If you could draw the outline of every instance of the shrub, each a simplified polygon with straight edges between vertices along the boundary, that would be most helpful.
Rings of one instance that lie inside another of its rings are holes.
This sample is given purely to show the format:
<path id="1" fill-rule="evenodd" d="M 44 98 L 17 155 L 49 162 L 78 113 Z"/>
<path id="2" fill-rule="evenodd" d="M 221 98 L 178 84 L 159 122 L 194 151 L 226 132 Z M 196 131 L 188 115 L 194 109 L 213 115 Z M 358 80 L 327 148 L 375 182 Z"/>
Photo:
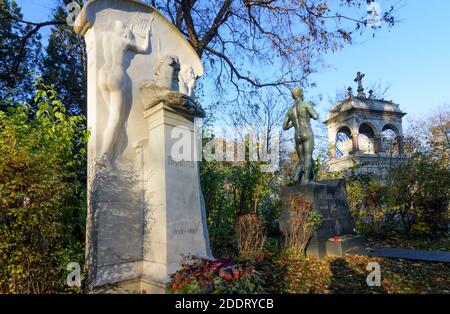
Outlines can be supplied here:
<path id="1" fill-rule="evenodd" d="M 408 162 L 391 168 L 387 185 L 380 184 L 373 175 L 369 174 L 352 175 L 346 178 L 346 185 L 350 210 L 355 220 L 358 232 L 367 235 L 383 236 L 392 235 L 406 235 L 410 237 L 426 237 L 438 238 L 444 236 L 448 230 L 450 172 L 447 162 L 431 151 L 414 154 Z"/>
<path id="2" fill-rule="evenodd" d="M 238 264 L 228 261 L 209 261 L 209 260 L 190 257 L 183 264 L 181 270 L 171 276 L 171 281 L 168 285 L 169 293 L 175 294 L 251 294 L 264 292 L 264 282 L 251 263 L 244 263 Z"/>
<path id="3" fill-rule="evenodd" d="M 355 220 L 356 228 L 358 233 L 366 235 L 379 235 L 383 232 L 383 228 L 385 223 L 386 214 L 389 210 L 388 209 L 389 187 L 384 186 L 379 183 L 372 174 L 362 174 L 358 175 L 351 175 L 346 180 L 346 188 L 348 196 L 349 208 L 352 215 Z"/>
<path id="4" fill-rule="evenodd" d="M 313 211 L 310 203 L 301 195 L 294 195 L 290 200 L 291 207 L 289 223 L 289 227 L 284 237 L 284 254 L 291 258 L 297 258 L 305 256 L 305 250 L 314 230 L 321 224 L 321 217 L 320 213 Z"/>
<path id="5" fill-rule="evenodd" d="M 212 248 L 215 255 L 230 257 L 235 257 L 239 254 L 238 250 L 236 228 L 239 222 L 239 217 L 249 214 L 254 213 L 261 217 L 267 222 L 267 230 L 277 231 L 278 224 L 274 221 L 278 216 L 281 203 L 277 194 L 275 174 L 262 171 L 262 162 L 247 161 L 243 162 L 230 162 L 208 161 L 203 160 L 201 164 L 201 183 L 206 205 L 208 225 Z"/>
<path id="6" fill-rule="evenodd" d="M 69 262 L 80 262 L 83 258 L 83 233 L 79 227 L 84 224 L 85 206 L 85 188 L 79 177 L 79 169 L 83 168 L 85 161 L 85 146 L 87 135 L 84 129 L 82 117 L 69 117 L 52 87 L 38 82 L 34 106 L 24 105 L 8 108 L 8 113 L 0 111 L 0 293 L 48 293 L 77 291 L 66 287 L 66 267 Z"/>
<path id="7" fill-rule="evenodd" d="M 420 153 L 412 157 L 410 161 L 392 170 L 391 174 L 393 182 L 391 188 L 392 195 L 390 199 L 391 205 L 398 217 L 399 222 L 402 226 L 407 235 L 413 236 L 414 235 L 432 237 L 438 237 L 444 234 L 448 229 L 448 215 L 450 196 L 449 192 L 450 182 L 450 170 L 445 161 L 441 160 L 430 153 Z"/>
<path id="8" fill-rule="evenodd" d="M 263 255 L 264 247 L 266 240 L 266 234 L 264 228 L 264 223 L 262 219 L 257 215 L 253 214 L 248 214 L 250 215 L 245 215 L 238 218 L 238 222 L 236 230 L 239 255 L 240 258 L 258 258 Z"/>

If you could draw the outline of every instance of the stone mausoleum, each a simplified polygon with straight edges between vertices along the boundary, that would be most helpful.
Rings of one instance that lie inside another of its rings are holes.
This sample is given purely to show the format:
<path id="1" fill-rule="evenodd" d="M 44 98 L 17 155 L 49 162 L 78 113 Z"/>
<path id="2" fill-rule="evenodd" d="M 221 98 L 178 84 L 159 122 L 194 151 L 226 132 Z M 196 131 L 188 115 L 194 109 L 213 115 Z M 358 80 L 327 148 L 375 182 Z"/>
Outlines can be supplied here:
<path id="1" fill-rule="evenodd" d="M 365 74 L 358 72 L 356 80 L 358 84 L 357 96 L 353 95 L 352 87 L 349 87 L 347 97 L 330 110 L 324 123 L 328 129 L 328 136 L 332 160 L 328 164 L 330 171 L 345 171 L 354 168 L 356 173 L 372 173 L 382 181 L 391 166 L 403 162 L 408 158 L 405 154 L 404 150 L 402 120 L 406 113 L 402 112 L 398 104 L 391 101 L 376 98 L 372 90 L 366 96 L 362 82 Z"/>

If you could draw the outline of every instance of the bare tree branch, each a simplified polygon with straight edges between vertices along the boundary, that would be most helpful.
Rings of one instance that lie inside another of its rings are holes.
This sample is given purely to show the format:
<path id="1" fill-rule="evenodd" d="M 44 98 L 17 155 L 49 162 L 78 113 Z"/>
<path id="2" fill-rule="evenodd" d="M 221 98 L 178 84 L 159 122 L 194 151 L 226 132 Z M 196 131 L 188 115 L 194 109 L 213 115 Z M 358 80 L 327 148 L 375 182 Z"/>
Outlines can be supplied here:
<path id="1" fill-rule="evenodd" d="M 23 59 L 27 42 L 32 36 L 38 33 L 40 29 L 47 26 L 56 25 L 61 25 L 66 23 L 66 21 L 50 21 L 37 23 L 35 22 L 26 21 L 18 17 L 16 17 L 8 13 L 1 9 L 0 10 L 0 14 L 7 18 L 11 19 L 17 22 L 31 26 L 33 26 L 21 39 L 18 52 L 12 72 L 15 77 L 18 73 L 20 68 L 21 63 Z"/>
<path id="2" fill-rule="evenodd" d="M 255 87 L 261 88 L 262 87 L 268 87 L 270 86 L 275 87 L 281 85 L 286 85 L 294 83 L 299 83 L 303 81 L 305 77 L 300 78 L 302 79 L 294 80 L 281 80 L 273 82 L 267 83 L 260 83 L 252 79 L 248 76 L 242 75 L 234 65 L 232 61 L 225 55 L 224 54 L 209 47 L 206 47 L 206 50 L 225 61 L 231 70 L 234 75 L 240 80 L 244 80 L 246 81 Z"/>

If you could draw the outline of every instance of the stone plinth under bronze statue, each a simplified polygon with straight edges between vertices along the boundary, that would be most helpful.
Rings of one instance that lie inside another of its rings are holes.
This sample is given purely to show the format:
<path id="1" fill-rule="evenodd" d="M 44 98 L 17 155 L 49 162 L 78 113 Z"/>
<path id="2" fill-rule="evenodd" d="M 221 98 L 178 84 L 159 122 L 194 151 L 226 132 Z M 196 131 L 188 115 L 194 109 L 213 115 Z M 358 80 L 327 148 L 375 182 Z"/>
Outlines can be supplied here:
<path id="1" fill-rule="evenodd" d="M 295 168 L 295 181 L 298 185 L 282 189 L 282 213 L 280 219 L 280 228 L 283 234 L 289 234 L 291 211 L 291 200 L 293 196 L 299 194 L 312 205 L 312 209 L 320 213 L 322 217 L 322 224 L 314 233 L 307 247 L 307 253 L 318 257 L 333 256 L 341 256 L 351 252 L 360 251 L 364 246 L 364 238 L 356 234 L 354 221 L 350 214 L 345 187 L 342 180 L 329 181 L 316 183 L 312 181 L 313 173 L 312 155 L 314 147 L 314 136 L 310 122 L 311 118 L 317 120 L 319 116 L 312 106 L 303 100 L 303 90 L 299 88 L 294 88 L 291 93 L 295 103 L 287 112 L 283 127 L 285 131 L 291 128 L 295 128 L 295 147 L 299 160 Z"/>
<path id="2" fill-rule="evenodd" d="M 312 206 L 313 210 L 319 212 L 322 216 L 322 225 L 314 232 L 307 248 L 307 253 L 321 258 L 327 256 L 342 256 L 348 253 L 357 252 L 364 248 L 364 237 L 356 235 L 355 230 L 355 223 L 349 211 L 347 196 L 343 180 L 334 180 L 308 184 L 306 185 L 296 185 L 291 187 L 287 187 L 282 190 L 282 213 L 280 219 L 280 228 L 283 234 L 287 233 L 290 225 L 289 221 L 291 208 L 290 203 L 291 197 L 297 194 L 301 194 Z"/>

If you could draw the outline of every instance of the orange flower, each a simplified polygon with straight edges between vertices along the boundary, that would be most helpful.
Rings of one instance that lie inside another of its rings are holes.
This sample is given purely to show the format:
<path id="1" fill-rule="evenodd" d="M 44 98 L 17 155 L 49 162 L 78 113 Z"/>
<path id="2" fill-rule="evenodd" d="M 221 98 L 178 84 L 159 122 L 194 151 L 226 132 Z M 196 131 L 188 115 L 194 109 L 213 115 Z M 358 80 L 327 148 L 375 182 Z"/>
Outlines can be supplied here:
<path id="1" fill-rule="evenodd" d="M 178 288 L 179 287 L 175 284 L 172 285 L 172 290 L 177 290 Z"/>

